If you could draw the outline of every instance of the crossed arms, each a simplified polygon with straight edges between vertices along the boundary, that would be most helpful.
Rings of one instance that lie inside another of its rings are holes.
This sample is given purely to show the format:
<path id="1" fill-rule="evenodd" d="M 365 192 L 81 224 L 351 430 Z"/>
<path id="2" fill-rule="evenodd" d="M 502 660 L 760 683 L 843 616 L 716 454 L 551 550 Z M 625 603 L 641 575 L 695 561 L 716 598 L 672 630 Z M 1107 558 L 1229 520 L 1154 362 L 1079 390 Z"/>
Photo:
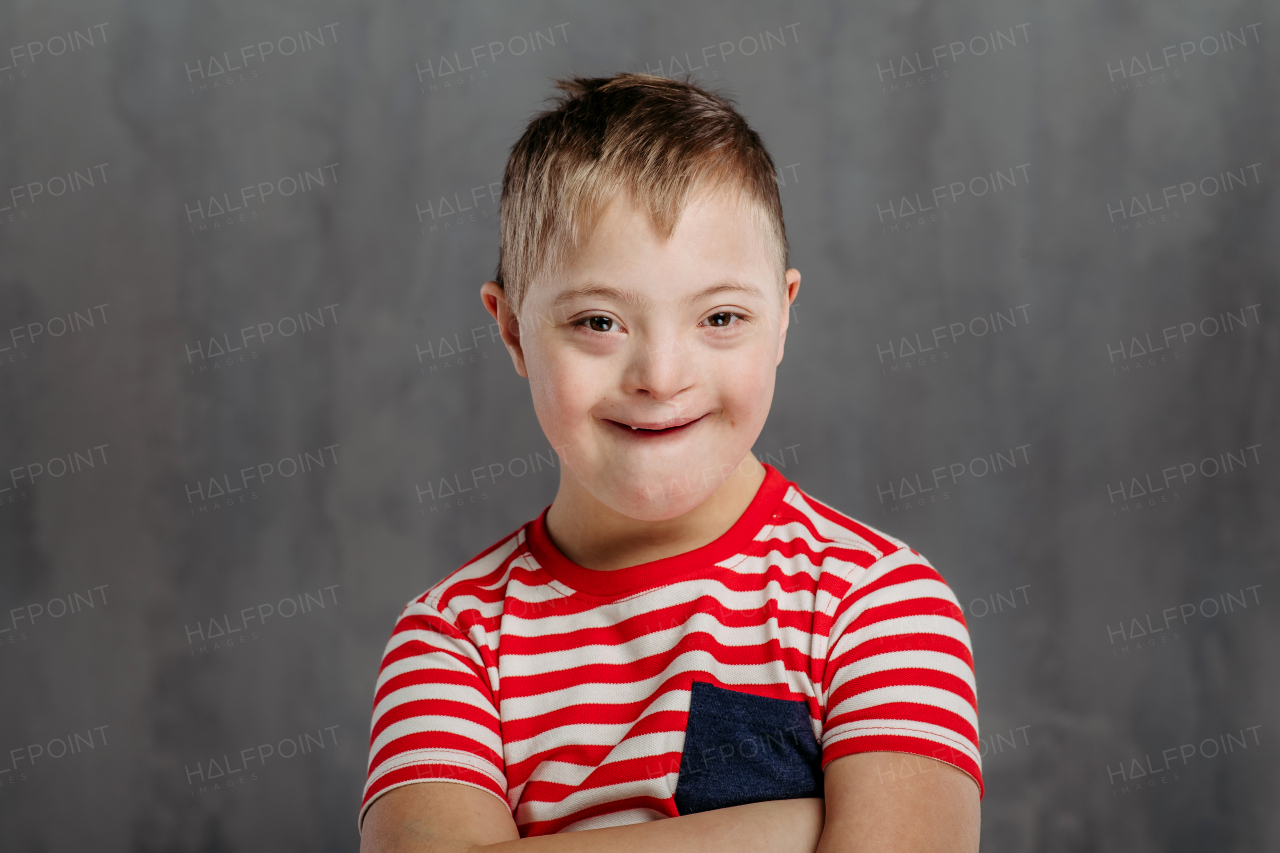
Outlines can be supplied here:
<path id="1" fill-rule="evenodd" d="M 380 796 L 365 814 L 360 853 L 855 853 L 975 853 L 979 839 L 979 792 L 976 783 L 963 771 L 934 759 L 889 752 L 868 752 L 844 756 L 828 763 L 824 776 L 824 797 L 761 802 L 642 823 L 521 839 L 509 809 L 497 797 L 473 787 L 452 782 L 420 782 L 396 788 Z"/>

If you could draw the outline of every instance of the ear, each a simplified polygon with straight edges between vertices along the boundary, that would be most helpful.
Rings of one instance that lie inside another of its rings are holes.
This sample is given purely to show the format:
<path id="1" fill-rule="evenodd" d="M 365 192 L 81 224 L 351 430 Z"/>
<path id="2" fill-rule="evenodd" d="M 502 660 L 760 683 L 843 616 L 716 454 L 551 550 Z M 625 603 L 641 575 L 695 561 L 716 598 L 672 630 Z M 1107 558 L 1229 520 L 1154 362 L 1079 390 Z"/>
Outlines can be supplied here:
<path id="1" fill-rule="evenodd" d="M 521 341 L 518 317 L 512 312 L 502 288 L 496 281 L 489 280 L 482 285 L 480 293 L 482 301 L 487 311 L 494 317 L 500 328 L 501 337 L 511 356 L 517 373 L 524 378 L 528 378 Z"/>
<path id="2" fill-rule="evenodd" d="M 801 280 L 801 273 L 796 269 L 787 269 L 785 276 L 786 288 L 783 301 L 778 354 L 775 366 L 780 363 L 783 357 L 786 335 L 789 324 L 791 312 L 791 306 L 798 294 Z"/>

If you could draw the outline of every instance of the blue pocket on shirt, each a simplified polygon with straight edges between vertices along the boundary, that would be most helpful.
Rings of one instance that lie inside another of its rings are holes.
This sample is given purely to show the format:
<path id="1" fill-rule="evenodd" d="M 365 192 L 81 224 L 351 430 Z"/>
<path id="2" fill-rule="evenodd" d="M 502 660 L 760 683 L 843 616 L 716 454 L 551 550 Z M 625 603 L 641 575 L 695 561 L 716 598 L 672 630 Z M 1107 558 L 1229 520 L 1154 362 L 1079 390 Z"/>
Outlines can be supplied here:
<path id="1" fill-rule="evenodd" d="M 692 684 L 689 714 L 674 801 L 680 815 L 689 814 L 755 802 L 823 796 L 821 749 L 813 733 L 806 702 L 758 696 L 696 681 Z"/>

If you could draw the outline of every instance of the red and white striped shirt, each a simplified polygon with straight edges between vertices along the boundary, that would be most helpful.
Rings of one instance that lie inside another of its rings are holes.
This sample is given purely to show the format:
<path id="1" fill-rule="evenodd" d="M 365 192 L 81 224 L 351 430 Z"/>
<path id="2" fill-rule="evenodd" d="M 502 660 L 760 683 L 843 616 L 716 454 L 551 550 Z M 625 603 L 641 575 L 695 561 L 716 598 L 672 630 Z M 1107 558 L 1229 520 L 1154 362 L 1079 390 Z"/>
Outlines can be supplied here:
<path id="1" fill-rule="evenodd" d="M 982 784 L 974 669 L 966 622 L 951 589 L 924 558 L 901 541 L 862 524 L 811 498 L 767 463 L 765 479 L 746 511 L 722 537 L 693 551 L 627 568 L 605 572 L 577 566 L 557 550 L 545 530 L 546 510 L 405 605 L 386 647 L 374 696 L 367 778 L 358 822 L 380 793 L 421 780 L 451 780 L 490 792 L 508 804 L 522 837 L 634 823 L 746 802 L 822 795 L 821 769 L 840 756 L 877 750 L 916 754 L 952 763 Z"/>

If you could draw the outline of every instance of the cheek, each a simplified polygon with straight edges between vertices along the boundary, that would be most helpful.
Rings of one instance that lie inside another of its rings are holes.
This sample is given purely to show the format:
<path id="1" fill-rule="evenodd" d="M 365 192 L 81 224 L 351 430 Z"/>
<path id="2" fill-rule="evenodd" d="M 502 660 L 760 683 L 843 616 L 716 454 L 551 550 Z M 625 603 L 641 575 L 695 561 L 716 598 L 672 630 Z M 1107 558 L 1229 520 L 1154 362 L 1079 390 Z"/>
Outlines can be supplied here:
<path id="1" fill-rule="evenodd" d="M 597 396 L 592 391 L 594 379 L 587 367 L 566 353 L 557 354 L 539 350 L 529 362 L 530 387 L 536 411 L 545 428 L 572 429 L 581 416 L 591 408 Z"/>
<path id="2" fill-rule="evenodd" d="M 769 410 L 776 374 L 776 348 L 765 345 L 767 338 L 747 350 L 739 351 L 728 357 L 719 370 L 721 396 L 726 406 L 744 413 L 761 409 Z"/>
<path id="3" fill-rule="evenodd" d="M 767 413 L 770 407 L 773 388 L 772 376 L 763 372 L 750 372 L 742 371 L 734 375 L 733 381 L 724 390 L 726 408 L 740 416 L 746 417 L 753 421 L 758 419 L 761 412 Z"/>

